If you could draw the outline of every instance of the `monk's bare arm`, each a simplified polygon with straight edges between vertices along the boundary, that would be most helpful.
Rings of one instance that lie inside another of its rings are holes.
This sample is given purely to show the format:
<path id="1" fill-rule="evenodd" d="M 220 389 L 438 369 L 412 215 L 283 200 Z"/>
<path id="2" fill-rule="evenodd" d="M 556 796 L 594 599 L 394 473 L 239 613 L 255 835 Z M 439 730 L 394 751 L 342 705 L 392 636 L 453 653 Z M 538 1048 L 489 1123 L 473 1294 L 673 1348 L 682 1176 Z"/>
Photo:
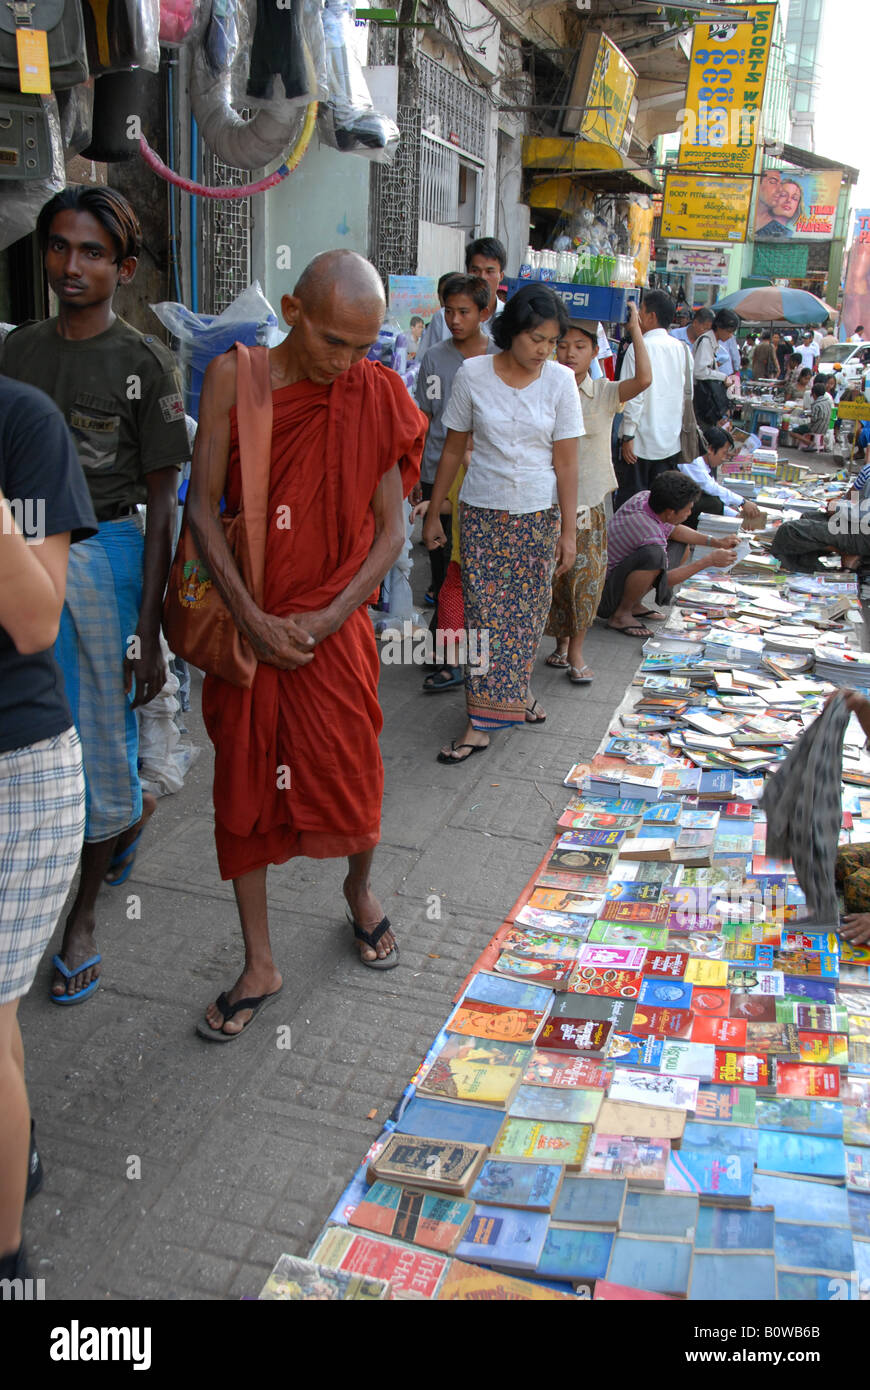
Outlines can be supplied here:
<path id="1" fill-rule="evenodd" d="M 225 491 L 230 449 L 230 410 L 236 399 L 236 367 L 234 355 L 227 355 L 216 359 L 206 368 L 200 402 L 200 412 L 186 505 L 188 521 L 199 551 L 218 591 L 228 608 L 238 629 L 246 636 L 259 660 L 287 669 L 307 663 L 312 657 L 312 642 L 294 620 L 277 618 L 262 612 L 246 589 L 226 539 L 220 517 L 220 503 Z"/>
<path id="2" fill-rule="evenodd" d="M 317 642 L 337 631 L 351 614 L 356 611 L 378 585 L 399 557 L 405 542 L 405 528 L 403 508 L 402 483 L 399 467 L 395 465 L 381 480 L 370 504 L 375 520 L 375 537 L 370 550 L 360 569 L 346 587 L 327 608 L 319 612 L 298 614 L 297 621 Z"/>

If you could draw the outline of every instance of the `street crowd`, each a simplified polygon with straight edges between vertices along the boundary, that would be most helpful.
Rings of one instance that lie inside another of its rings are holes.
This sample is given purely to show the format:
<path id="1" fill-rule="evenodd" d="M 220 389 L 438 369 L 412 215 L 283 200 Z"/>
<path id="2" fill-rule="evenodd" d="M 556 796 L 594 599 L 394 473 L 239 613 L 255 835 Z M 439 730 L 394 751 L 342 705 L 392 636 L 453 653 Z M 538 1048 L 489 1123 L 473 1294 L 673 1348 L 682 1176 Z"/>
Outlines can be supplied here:
<path id="1" fill-rule="evenodd" d="M 368 358 L 385 316 L 384 290 L 374 267 L 355 253 L 329 250 L 314 259 L 280 303 L 288 334 L 276 348 L 233 349 L 210 363 L 205 375 L 179 554 L 191 556 L 171 580 L 179 473 L 191 459 L 180 375 L 170 350 L 116 316 L 112 299 L 134 277 L 142 239 L 135 209 L 113 189 L 68 187 L 42 208 L 37 229 L 58 316 L 10 331 L 0 355 L 0 1109 L 0 1278 L 25 1277 L 22 1208 L 41 1182 L 17 1013 L 78 874 L 49 990 L 58 1008 L 84 1004 L 98 988 L 102 959 L 95 937 L 96 895 L 128 877 L 154 801 L 141 791 L 136 713 L 160 693 L 168 675 L 160 622 L 173 604 L 181 657 L 204 653 L 203 717 L 214 748 L 215 840 L 221 877 L 234 883 L 245 961 L 237 981 L 207 1007 L 196 1028 L 206 1042 L 232 1043 L 282 991 L 269 933 L 266 869 L 297 856 L 348 859 L 343 886 L 348 922 L 363 966 L 385 971 L 399 964 L 399 944 L 371 883 L 383 788 L 377 648 L 367 607 L 404 547 L 408 506 L 422 522 L 434 627 L 458 640 L 468 630 L 488 633 L 488 662 L 437 666 L 424 678 L 425 695 L 464 690 L 465 720 L 436 758 L 452 767 L 483 751 L 502 729 L 548 718 L 531 686 L 542 636 L 554 639 L 546 661 L 580 689 L 596 679 L 584 656 L 584 638 L 595 621 L 624 638 L 645 641 L 667 603 L 674 587 L 701 569 L 732 564 L 736 539 L 718 540 L 698 530 L 701 513 L 757 515 L 757 508 L 716 479 L 732 448 L 726 383 L 742 370 L 733 312 L 701 310 L 681 326 L 672 296 L 656 289 L 630 308 L 621 361 L 599 366 L 599 323 L 570 316 L 548 284 L 530 281 L 504 302 L 505 247 L 489 236 L 468 245 L 464 269 L 441 276 L 439 309 L 427 326 L 418 321 L 415 400 L 399 376 Z M 764 335 L 747 367 L 755 375 L 790 372 L 799 388 L 815 370 L 811 345 L 789 354 Z M 819 376 L 810 390 L 809 435 L 821 433 L 816 405 L 828 388 Z M 39 502 L 43 532 L 29 537 L 20 524 L 27 505 Z"/>

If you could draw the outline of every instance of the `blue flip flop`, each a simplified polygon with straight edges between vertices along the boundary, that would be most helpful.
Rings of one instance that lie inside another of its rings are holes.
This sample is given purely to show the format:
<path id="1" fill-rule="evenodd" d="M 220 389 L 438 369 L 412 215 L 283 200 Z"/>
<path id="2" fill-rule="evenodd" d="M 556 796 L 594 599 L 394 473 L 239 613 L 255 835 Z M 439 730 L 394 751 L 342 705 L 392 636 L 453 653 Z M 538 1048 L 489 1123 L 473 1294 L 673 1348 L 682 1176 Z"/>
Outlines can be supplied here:
<path id="1" fill-rule="evenodd" d="M 114 868 L 123 864 L 129 857 L 129 861 L 119 877 L 110 879 L 106 876 L 103 880 L 110 886 L 119 886 L 126 882 L 134 867 L 136 856 L 136 848 L 143 833 L 141 829 L 132 842 L 124 849 L 113 856 L 108 867 L 107 874 Z"/>
<path id="2" fill-rule="evenodd" d="M 87 999 L 99 987 L 100 977 L 94 980 L 84 989 L 70 995 L 55 996 L 50 989 L 49 996 L 52 1002 L 59 1005 L 71 1005 L 80 1003 Z M 52 957 L 52 965 L 68 980 L 73 978 L 90 967 L 101 963 L 101 955 L 97 953 L 79 966 L 74 970 L 70 970 L 64 963 L 58 954 Z"/>

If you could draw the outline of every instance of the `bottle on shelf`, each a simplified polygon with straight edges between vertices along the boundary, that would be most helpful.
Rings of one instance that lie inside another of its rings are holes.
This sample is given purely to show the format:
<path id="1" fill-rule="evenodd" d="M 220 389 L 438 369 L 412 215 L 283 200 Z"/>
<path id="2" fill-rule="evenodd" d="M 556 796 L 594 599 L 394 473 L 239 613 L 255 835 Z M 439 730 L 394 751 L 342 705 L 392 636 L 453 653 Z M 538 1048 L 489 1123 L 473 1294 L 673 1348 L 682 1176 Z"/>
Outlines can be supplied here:
<path id="1" fill-rule="evenodd" d="M 519 269 L 519 278 L 522 280 L 531 280 L 533 277 L 533 263 L 535 254 L 533 246 L 529 245 L 526 249 L 525 255 Z"/>

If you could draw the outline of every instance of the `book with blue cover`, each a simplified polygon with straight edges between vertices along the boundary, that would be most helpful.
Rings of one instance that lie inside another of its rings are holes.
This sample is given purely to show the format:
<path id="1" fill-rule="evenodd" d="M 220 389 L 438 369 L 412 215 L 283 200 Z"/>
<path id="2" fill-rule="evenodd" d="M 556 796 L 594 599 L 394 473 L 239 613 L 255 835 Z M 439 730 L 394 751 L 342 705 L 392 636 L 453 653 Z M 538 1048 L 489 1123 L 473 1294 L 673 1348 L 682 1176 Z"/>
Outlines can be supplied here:
<path id="1" fill-rule="evenodd" d="M 692 985 L 680 980 L 672 980 L 650 976 L 644 976 L 637 1002 L 642 1005 L 675 1009 L 690 1009 L 693 989 Z"/>
<path id="2" fill-rule="evenodd" d="M 692 1241 L 699 1215 L 699 1200 L 696 1194 L 683 1194 L 630 1190 L 626 1195 L 620 1226 L 621 1230 L 627 1233 L 643 1236 Z"/>
<path id="3" fill-rule="evenodd" d="M 660 1066 L 665 1044 L 664 1039 L 653 1037 L 639 1037 L 629 1034 L 621 1034 L 613 1033 L 610 1038 L 606 1055 L 608 1060 L 618 1062 L 621 1066 L 648 1069 L 658 1072 Z"/>
<path id="4" fill-rule="evenodd" d="M 518 1008 L 538 1010 L 548 1010 L 552 997 L 552 990 L 546 987 L 514 980 L 484 972 L 478 972 L 470 982 L 463 997 L 467 1000 L 483 1002 L 511 1008 Z"/>
<path id="5" fill-rule="evenodd" d="M 565 1280 L 605 1278 L 614 1238 L 612 1232 L 580 1230 L 575 1227 L 557 1227 L 551 1223 L 537 1267 L 537 1273 L 544 1278 Z"/>
<path id="6" fill-rule="evenodd" d="M 777 1219 L 849 1227 L 850 1221 L 846 1189 L 826 1182 L 756 1172 L 752 1186 L 752 1206 L 774 1206 Z"/>
<path id="7" fill-rule="evenodd" d="M 507 1107 L 509 1116 L 518 1118 L 561 1121 L 582 1124 L 595 1124 L 603 1099 L 603 1091 L 594 1089 L 547 1088 L 536 1085 L 521 1085 Z"/>
<path id="8" fill-rule="evenodd" d="M 756 1122 L 759 1128 L 841 1137 L 843 1133 L 843 1107 L 840 1102 L 782 1096 L 773 1098 L 758 1097 L 756 1104 Z"/>
<path id="9" fill-rule="evenodd" d="M 663 1239 L 653 1240 L 620 1233 L 614 1241 L 608 1277 L 609 1282 L 634 1288 L 676 1296 L 685 1296 L 688 1290 L 692 1265 L 693 1249 L 690 1241 Z"/>
<path id="10" fill-rule="evenodd" d="M 775 1230 L 775 1249 L 777 1265 L 784 1268 L 849 1273 L 855 1266 L 851 1228 L 847 1228 L 785 1222 L 777 1219 Z"/>
<path id="11" fill-rule="evenodd" d="M 523 1161 L 486 1160 L 469 1196 L 478 1203 L 547 1212 L 551 1211 L 560 1191 L 564 1173 L 563 1165 L 555 1163 L 535 1164 Z"/>
<path id="12" fill-rule="evenodd" d="M 547 1236 L 548 1218 L 547 1214 L 528 1211 L 514 1211 L 503 1207 L 478 1205 L 463 1239 L 456 1249 L 456 1257 L 460 1260 L 531 1272 L 537 1266 Z"/>
<path id="13" fill-rule="evenodd" d="M 870 1194 L 849 1191 L 847 1195 L 849 1219 L 853 1238 L 870 1241 Z"/>
<path id="14" fill-rule="evenodd" d="M 504 1110 L 485 1109 L 479 1106 L 427 1099 L 414 1096 L 396 1123 L 396 1132 L 421 1137 L 452 1140 L 492 1145 L 505 1121 Z"/>
<path id="15" fill-rule="evenodd" d="M 738 1301 L 742 1302 L 773 1301 L 777 1299 L 777 1282 L 774 1254 L 710 1253 L 696 1250 L 693 1261 L 691 1282 L 688 1296 L 690 1301 Z"/>
<path id="16" fill-rule="evenodd" d="M 775 1216 L 773 1208 L 731 1208 L 704 1206 L 699 1211 L 694 1243 L 696 1250 L 748 1250 L 769 1252 L 774 1250 Z"/>
<path id="17" fill-rule="evenodd" d="M 737 1125 L 732 1123 L 720 1125 L 695 1119 L 686 1124 L 682 1142 L 694 1148 L 715 1148 L 728 1151 L 735 1149 L 755 1154 L 758 1146 L 758 1128 Z"/>
<path id="18" fill-rule="evenodd" d="M 757 1157 L 757 1166 L 760 1171 L 787 1174 L 800 1174 L 820 1178 L 844 1178 L 846 1173 L 846 1158 L 843 1143 L 838 1139 L 829 1137 L 789 1133 L 773 1130 L 760 1130 Z"/>
<path id="19" fill-rule="evenodd" d="M 778 1300 L 783 1301 L 795 1301 L 808 1302 L 815 1301 L 828 1303 L 835 1299 L 839 1301 L 856 1301 L 859 1297 L 857 1285 L 841 1276 L 779 1270 L 777 1277 Z"/>
<path id="20" fill-rule="evenodd" d="M 705 1197 L 714 1197 L 722 1201 L 734 1200 L 748 1203 L 751 1195 L 753 1171 L 753 1153 L 749 1150 L 686 1147 L 684 1142 L 678 1151 L 671 1151 L 665 1185 L 668 1191 L 681 1192 L 694 1192 Z"/>
<path id="21" fill-rule="evenodd" d="M 563 1224 L 574 1224 L 606 1227 L 615 1229 L 619 1226 L 628 1183 L 622 1178 L 602 1179 L 582 1175 L 568 1174 L 563 1183 L 551 1217 L 551 1221 Z"/>
<path id="22" fill-rule="evenodd" d="M 806 977 L 784 974 L 783 1002 L 793 1000 L 798 1002 L 807 999 L 822 1003 L 835 1004 L 837 992 L 836 986 L 824 980 Z"/>

